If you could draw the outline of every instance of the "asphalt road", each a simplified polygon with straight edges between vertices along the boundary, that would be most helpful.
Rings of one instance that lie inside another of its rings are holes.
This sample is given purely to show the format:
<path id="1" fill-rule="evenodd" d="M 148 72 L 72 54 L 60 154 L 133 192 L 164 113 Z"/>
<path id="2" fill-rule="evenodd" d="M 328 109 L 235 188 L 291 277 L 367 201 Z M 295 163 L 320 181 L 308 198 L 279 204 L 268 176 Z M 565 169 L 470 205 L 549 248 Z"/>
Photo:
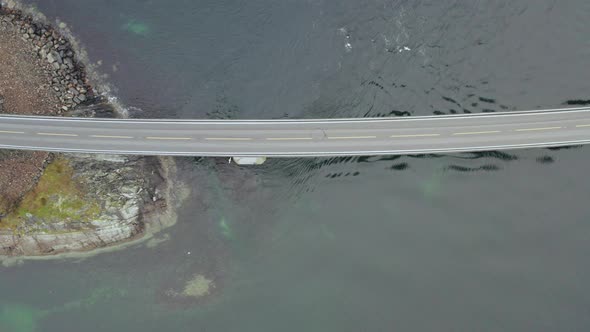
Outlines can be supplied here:
<path id="1" fill-rule="evenodd" d="M 440 116 L 309 120 L 170 120 L 69 118 L 50 117 L 14 116 L 0 115 L 0 148 L 13 149 L 115 154 L 209 156 L 241 157 L 250 156 L 283 157 L 308 156 L 421 154 L 426 153 L 440 153 L 574 145 L 590 143 L 590 108 L 577 108 L 533 111 Z"/>

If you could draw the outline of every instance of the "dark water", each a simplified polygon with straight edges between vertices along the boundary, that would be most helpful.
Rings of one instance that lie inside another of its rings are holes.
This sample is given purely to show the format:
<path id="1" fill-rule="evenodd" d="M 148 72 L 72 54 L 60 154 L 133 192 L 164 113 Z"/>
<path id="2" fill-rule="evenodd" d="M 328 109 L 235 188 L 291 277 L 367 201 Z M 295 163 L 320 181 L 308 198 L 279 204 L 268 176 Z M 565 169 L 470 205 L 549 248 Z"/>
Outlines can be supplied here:
<path id="1" fill-rule="evenodd" d="M 141 246 L 80 261 L 27 262 L 22 266 L 0 269 L 0 322 L 16 331 L 353 331 L 587 331 L 590 327 L 590 219 L 588 163 L 589 147 L 420 156 L 271 160 L 260 168 L 241 168 L 213 160 L 178 159 L 181 176 L 194 191 L 180 211 L 179 223 L 165 233 L 169 239 L 155 248 Z M 117 95 L 135 117 L 232 118 L 329 117 L 441 114 L 558 107 L 589 102 L 590 27 L 587 23 L 590 7 L 588 1 L 342 1 L 43 0 L 35 2 L 44 13 L 67 22 L 118 90 Z M 197 303 L 178 303 L 163 296 L 163 290 L 186 281 L 196 273 L 216 280 L 213 296 Z"/>

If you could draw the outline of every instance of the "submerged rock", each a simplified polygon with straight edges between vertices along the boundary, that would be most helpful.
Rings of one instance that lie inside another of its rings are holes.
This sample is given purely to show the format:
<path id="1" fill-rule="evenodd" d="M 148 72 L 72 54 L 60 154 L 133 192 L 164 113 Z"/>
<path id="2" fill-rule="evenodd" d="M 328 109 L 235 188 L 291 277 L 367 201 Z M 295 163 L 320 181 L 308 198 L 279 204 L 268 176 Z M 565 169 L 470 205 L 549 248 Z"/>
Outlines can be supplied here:
<path id="1" fill-rule="evenodd" d="M 213 295 L 218 291 L 216 283 L 214 279 L 209 278 L 202 274 L 197 273 L 188 279 L 189 280 L 182 281 L 175 287 L 171 287 L 166 289 L 159 295 L 162 302 L 169 306 L 186 308 L 210 300 Z"/>
<path id="2" fill-rule="evenodd" d="M 215 288 L 215 283 L 211 280 L 202 275 L 198 274 L 186 283 L 186 284 L 181 294 L 184 296 L 197 298 L 209 295 L 212 289 Z"/>

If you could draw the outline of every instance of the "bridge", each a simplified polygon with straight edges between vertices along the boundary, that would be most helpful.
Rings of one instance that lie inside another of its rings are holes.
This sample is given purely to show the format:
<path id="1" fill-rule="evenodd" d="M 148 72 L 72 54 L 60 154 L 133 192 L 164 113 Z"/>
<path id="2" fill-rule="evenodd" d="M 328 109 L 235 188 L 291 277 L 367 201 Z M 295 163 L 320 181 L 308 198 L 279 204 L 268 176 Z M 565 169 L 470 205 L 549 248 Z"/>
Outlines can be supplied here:
<path id="1" fill-rule="evenodd" d="M 590 107 L 561 109 L 434 116 L 338 119 L 268 120 L 204 120 L 79 118 L 0 115 L 0 148 L 11 149 L 83 153 L 186 156 L 235 157 L 301 157 L 355 155 L 383 155 L 441 153 L 577 145 L 590 143 Z"/>

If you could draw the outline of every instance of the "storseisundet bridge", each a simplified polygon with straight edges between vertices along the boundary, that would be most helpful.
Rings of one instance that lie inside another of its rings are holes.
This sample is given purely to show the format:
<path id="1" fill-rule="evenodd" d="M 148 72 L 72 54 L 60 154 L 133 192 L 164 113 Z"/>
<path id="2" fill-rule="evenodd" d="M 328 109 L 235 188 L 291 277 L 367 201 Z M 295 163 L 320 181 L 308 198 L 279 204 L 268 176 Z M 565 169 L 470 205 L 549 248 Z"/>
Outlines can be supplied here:
<path id="1" fill-rule="evenodd" d="M 380 118 L 328 119 L 302 120 L 235 120 L 111 119 L 23 116 L 0 115 L 0 148 L 13 149 L 84 153 L 225 157 L 294 157 L 442 153 L 574 145 L 590 143 L 590 107 L 577 108 L 457 115 Z"/>

